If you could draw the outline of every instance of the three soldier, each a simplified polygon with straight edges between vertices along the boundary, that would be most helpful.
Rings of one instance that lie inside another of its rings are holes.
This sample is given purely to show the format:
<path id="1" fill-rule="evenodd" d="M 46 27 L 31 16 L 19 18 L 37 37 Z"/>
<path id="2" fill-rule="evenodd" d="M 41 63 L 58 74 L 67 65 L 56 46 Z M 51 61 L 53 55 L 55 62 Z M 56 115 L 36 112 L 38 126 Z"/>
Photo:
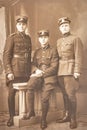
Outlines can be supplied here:
<path id="1" fill-rule="evenodd" d="M 66 17 L 60 18 L 58 22 L 59 28 L 63 36 L 62 38 L 58 39 L 56 48 L 51 47 L 49 43 L 49 31 L 47 30 L 42 30 L 38 32 L 38 39 L 41 46 L 40 48 L 35 51 L 31 68 L 31 50 L 32 49 L 31 40 L 29 36 L 25 34 L 25 32 L 27 25 L 28 18 L 25 16 L 21 16 L 16 19 L 16 25 L 18 32 L 11 35 L 7 38 L 3 56 L 4 60 L 4 64 L 6 73 L 6 78 L 8 89 L 9 94 L 8 97 L 8 102 L 10 118 L 7 123 L 8 127 L 13 125 L 13 117 L 15 114 L 15 94 L 16 90 L 14 90 L 12 84 L 15 82 L 23 82 L 28 81 L 28 89 L 29 111 L 27 115 L 23 118 L 25 119 L 29 119 L 33 116 L 35 116 L 34 105 L 34 92 L 37 88 L 42 90 L 42 101 L 41 99 L 42 109 L 41 128 L 44 129 L 47 127 L 47 123 L 46 119 L 48 111 L 49 105 L 49 98 L 55 87 L 57 83 L 59 80 L 60 88 L 63 94 L 65 113 L 63 119 L 58 120 L 55 122 L 61 123 L 66 122 L 70 122 L 70 128 L 73 129 L 77 127 L 76 116 L 76 92 L 79 87 L 79 78 L 81 73 L 82 61 L 82 43 L 80 39 L 76 36 L 72 35 L 70 32 L 70 19 Z M 58 79 L 57 77 L 58 74 Z"/>

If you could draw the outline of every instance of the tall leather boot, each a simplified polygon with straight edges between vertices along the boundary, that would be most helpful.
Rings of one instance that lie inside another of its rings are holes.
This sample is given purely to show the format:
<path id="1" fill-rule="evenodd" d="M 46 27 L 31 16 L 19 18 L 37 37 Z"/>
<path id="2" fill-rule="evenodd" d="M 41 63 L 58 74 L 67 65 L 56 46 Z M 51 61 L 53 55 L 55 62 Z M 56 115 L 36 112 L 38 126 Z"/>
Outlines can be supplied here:
<path id="1" fill-rule="evenodd" d="M 67 92 L 63 93 L 64 106 L 65 111 L 64 114 L 64 115 L 62 119 L 58 119 L 57 118 L 56 123 L 60 123 L 69 122 L 70 120 L 70 115 L 69 104 L 69 100 L 67 94 L 65 93 Z"/>
<path id="2" fill-rule="evenodd" d="M 70 128 L 73 129 L 77 128 L 76 113 L 76 100 L 75 102 L 71 102 L 71 117 L 70 124 Z"/>
<path id="3" fill-rule="evenodd" d="M 34 107 L 34 91 L 33 90 L 29 90 L 28 93 L 28 99 L 29 111 L 26 116 L 23 117 L 24 120 L 30 119 L 30 118 L 35 116 Z"/>
<path id="4" fill-rule="evenodd" d="M 15 114 L 15 96 L 16 95 L 12 94 L 8 96 L 8 104 L 10 117 L 7 123 L 7 127 L 8 125 L 9 127 L 13 125 L 14 123 L 13 122 L 13 118 Z"/>
<path id="5" fill-rule="evenodd" d="M 43 129 L 47 128 L 47 124 L 46 119 L 48 111 L 49 104 L 47 100 L 46 102 L 43 102 L 42 105 L 42 114 L 41 125 L 41 129 Z"/>

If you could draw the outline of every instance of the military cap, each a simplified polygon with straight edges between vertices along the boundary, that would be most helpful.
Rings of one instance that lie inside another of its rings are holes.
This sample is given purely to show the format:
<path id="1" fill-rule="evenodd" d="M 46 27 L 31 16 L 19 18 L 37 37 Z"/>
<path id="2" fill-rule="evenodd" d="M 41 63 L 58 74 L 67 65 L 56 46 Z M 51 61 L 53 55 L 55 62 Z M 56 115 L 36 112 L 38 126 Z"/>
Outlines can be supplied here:
<path id="1" fill-rule="evenodd" d="M 49 36 L 49 31 L 47 30 L 40 30 L 38 33 L 38 35 L 39 37 L 44 36 Z"/>
<path id="2" fill-rule="evenodd" d="M 72 21 L 67 17 L 63 17 L 58 20 L 58 24 L 59 26 L 64 23 L 70 23 Z"/>
<path id="3" fill-rule="evenodd" d="M 27 23 L 28 19 L 28 17 L 26 16 L 16 16 L 16 20 L 17 24 L 19 22 Z"/>

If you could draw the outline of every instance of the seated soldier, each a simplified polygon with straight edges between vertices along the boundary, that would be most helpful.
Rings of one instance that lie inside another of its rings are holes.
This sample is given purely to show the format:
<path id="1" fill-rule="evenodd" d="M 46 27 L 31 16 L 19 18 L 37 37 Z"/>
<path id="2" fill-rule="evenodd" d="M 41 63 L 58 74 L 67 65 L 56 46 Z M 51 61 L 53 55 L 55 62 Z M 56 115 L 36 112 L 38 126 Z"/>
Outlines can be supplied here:
<path id="1" fill-rule="evenodd" d="M 41 99 L 42 110 L 41 125 L 40 125 L 42 129 L 45 129 L 47 126 L 46 118 L 47 116 L 49 105 L 49 98 L 53 91 L 56 85 L 57 81 L 57 77 L 58 61 L 58 54 L 55 48 L 54 48 L 50 46 L 48 40 L 49 42 L 49 32 L 46 30 L 42 30 L 38 32 L 38 39 L 40 43 L 41 47 L 35 51 L 33 59 L 33 66 L 32 68 L 33 72 L 30 79 L 28 83 L 28 93 L 29 99 L 28 97 L 29 103 L 29 111 L 27 116 L 26 119 L 30 119 L 33 116 L 35 116 L 34 107 L 34 90 L 37 89 L 42 89 L 42 101 Z"/>

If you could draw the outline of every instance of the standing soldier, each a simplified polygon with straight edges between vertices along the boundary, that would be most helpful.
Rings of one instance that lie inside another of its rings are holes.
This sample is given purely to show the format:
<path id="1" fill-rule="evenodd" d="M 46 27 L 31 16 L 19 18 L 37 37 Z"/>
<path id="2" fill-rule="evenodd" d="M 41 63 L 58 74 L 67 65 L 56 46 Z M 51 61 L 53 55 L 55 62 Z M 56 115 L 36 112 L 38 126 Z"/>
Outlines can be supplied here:
<path id="1" fill-rule="evenodd" d="M 38 39 L 40 43 L 41 47 L 35 51 L 34 57 L 33 59 L 33 63 L 32 72 L 33 72 L 30 79 L 28 83 L 29 100 L 29 112 L 27 116 L 27 119 L 29 119 L 33 116 L 35 116 L 34 109 L 34 90 L 36 89 L 40 89 L 43 85 L 42 94 L 42 113 L 41 124 L 41 128 L 44 129 L 48 126 L 47 125 L 46 119 L 49 107 L 49 98 L 55 87 L 57 82 L 57 76 L 58 60 L 58 55 L 57 50 L 56 50 L 52 47 L 50 46 L 49 41 L 49 32 L 46 30 L 42 30 L 38 32 Z"/>
<path id="2" fill-rule="evenodd" d="M 59 62 L 58 77 L 60 85 L 63 95 L 65 111 L 65 115 L 64 115 L 63 119 L 59 120 L 56 121 L 60 123 L 66 122 L 70 122 L 70 128 L 73 129 L 77 127 L 76 116 L 76 98 L 76 92 L 79 87 L 79 78 L 81 74 L 82 62 L 82 47 L 83 49 L 82 43 L 79 37 L 76 36 L 71 34 L 70 31 L 70 22 L 71 22 L 69 18 L 65 17 L 58 19 L 59 29 L 63 36 L 57 42 L 57 49 L 59 56 Z"/>
<path id="3" fill-rule="evenodd" d="M 6 79 L 7 83 L 6 81 L 8 88 L 8 104 L 10 117 L 7 123 L 7 126 L 12 126 L 13 124 L 13 117 L 15 114 L 15 94 L 16 90 L 14 88 L 13 90 L 13 85 L 11 84 L 19 82 L 24 82 L 28 81 L 30 75 L 31 65 L 31 40 L 29 36 L 25 34 L 25 31 L 27 27 L 27 23 L 28 19 L 26 16 L 18 16 L 16 20 L 16 23 L 17 33 L 12 34 L 7 38 L 4 50 L 3 58 L 4 64 L 6 75 Z"/>

